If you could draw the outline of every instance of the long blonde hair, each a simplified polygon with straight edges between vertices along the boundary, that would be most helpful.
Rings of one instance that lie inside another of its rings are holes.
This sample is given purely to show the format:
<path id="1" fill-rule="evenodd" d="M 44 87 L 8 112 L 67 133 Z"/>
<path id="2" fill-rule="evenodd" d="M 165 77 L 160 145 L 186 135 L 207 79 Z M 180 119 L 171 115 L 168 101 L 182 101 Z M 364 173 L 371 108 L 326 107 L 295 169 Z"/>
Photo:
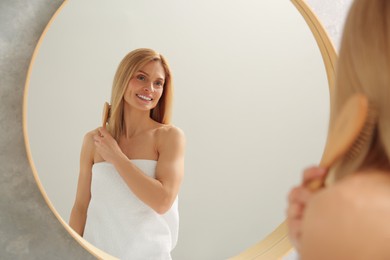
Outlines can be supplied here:
<path id="1" fill-rule="evenodd" d="M 165 75 L 165 80 L 162 95 L 156 107 L 150 111 L 150 117 L 157 122 L 164 124 L 169 124 L 171 120 L 173 93 L 172 75 L 170 68 L 166 60 L 162 55 L 151 49 L 141 48 L 132 51 L 125 56 L 120 63 L 115 74 L 112 87 L 111 102 L 110 116 L 108 125 L 108 129 L 112 136 L 118 141 L 124 130 L 124 94 L 129 83 L 135 73 L 148 63 L 152 61 L 161 63 L 164 69 Z"/>
<path id="2" fill-rule="evenodd" d="M 368 99 L 372 108 L 376 109 L 377 117 L 373 136 L 363 144 L 359 153 L 355 158 L 351 159 L 343 158 L 334 168 L 334 173 L 337 179 L 356 171 L 368 168 L 379 168 L 390 169 L 389 165 L 390 151 L 390 0 L 355 0 L 350 10 L 344 29 L 337 68 L 336 77 L 336 86 L 332 102 L 332 107 L 330 125 L 331 128 L 335 119 L 339 113 L 341 108 L 348 98 L 355 93 L 363 93 Z"/>

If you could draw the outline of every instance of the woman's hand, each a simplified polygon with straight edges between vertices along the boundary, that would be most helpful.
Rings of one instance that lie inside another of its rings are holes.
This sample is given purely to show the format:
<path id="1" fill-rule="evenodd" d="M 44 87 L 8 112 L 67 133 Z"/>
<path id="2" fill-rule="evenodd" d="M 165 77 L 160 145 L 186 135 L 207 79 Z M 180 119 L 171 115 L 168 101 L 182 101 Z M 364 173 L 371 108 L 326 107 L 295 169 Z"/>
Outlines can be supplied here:
<path id="1" fill-rule="evenodd" d="M 117 142 L 116 141 L 106 129 L 102 127 L 100 127 L 99 129 L 98 127 L 98 132 L 94 137 L 94 141 L 96 149 L 96 150 L 106 162 L 114 163 L 115 159 L 121 158 L 121 157 L 125 156 L 122 151 Z"/>
<path id="2" fill-rule="evenodd" d="M 313 180 L 324 179 L 327 170 L 317 167 L 310 167 L 304 171 L 303 175 L 303 179 L 301 185 L 294 188 L 290 191 L 288 198 L 287 221 L 289 232 L 289 237 L 292 244 L 296 249 L 299 253 L 300 247 L 301 227 L 304 211 L 307 203 L 313 195 L 313 191 L 310 190 L 307 185 Z"/>

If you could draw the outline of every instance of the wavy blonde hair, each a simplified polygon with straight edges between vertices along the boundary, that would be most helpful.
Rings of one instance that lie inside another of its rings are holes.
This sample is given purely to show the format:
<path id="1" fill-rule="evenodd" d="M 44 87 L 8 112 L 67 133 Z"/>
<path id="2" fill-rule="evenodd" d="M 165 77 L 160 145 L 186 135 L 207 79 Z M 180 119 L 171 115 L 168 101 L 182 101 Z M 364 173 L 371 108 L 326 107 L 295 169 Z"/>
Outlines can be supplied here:
<path id="1" fill-rule="evenodd" d="M 150 112 L 150 117 L 157 122 L 164 124 L 169 124 L 171 121 L 172 108 L 173 92 L 172 76 L 170 68 L 164 56 L 151 49 L 141 48 L 132 51 L 125 56 L 120 63 L 115 74 L 112 87 L 111 102 L 110 117 L 108 123 L 108 129 L 112 136 L 118 141 L 124 130 L 124 94 L 128 85 L 134 74 L 151 61 L 161 63 L 164 69 L 165 75 L 165 80 L 162 95 L 157 105 Z"/>
<path id="2" fill-rule="evenodd" d="M 342 158 L 332 170 L 335 180 L 356 171 L 368 168 L 389 169 L 390 147 L 390 0 L 355 0 L 351 7 L 345 24 L 337 67 L 336 78 L 336 85 L 332 103 L 332 108 L 330 120 L 330 128 L 334 123 L 335 119 L 340 112 L 342 106 L 354 93 L 362 93 L 368 98 L 371 108 L 375 109 L 377 116 L 373 135 L 364 142 L 361 147 L 357 156 L 351 159 L 347 158 Z"/>

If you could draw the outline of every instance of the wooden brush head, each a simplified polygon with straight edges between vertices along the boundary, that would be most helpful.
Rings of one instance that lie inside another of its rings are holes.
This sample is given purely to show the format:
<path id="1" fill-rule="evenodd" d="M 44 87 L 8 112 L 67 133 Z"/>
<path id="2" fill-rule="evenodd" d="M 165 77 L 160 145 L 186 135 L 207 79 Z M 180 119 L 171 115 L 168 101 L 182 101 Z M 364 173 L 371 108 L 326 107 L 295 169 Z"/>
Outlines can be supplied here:
<path id="1" fill-rule="evenodd" d="M 362 94 L 356 94 L 349 98 L 337 116 L 332 127 L 329 131 L 327 141 L 321 161 L 319 166 L 323 168 L 328 169 L 339 159 L 353 149 L 360 149 L 356 147 L 359 139 L 365 130 L 369 114 L 369 103 L 367 97 Z M 323 186 L 324 180 L 318 180 L 310 183 L 308 186 L 310 189 L 315 190 Z"/>

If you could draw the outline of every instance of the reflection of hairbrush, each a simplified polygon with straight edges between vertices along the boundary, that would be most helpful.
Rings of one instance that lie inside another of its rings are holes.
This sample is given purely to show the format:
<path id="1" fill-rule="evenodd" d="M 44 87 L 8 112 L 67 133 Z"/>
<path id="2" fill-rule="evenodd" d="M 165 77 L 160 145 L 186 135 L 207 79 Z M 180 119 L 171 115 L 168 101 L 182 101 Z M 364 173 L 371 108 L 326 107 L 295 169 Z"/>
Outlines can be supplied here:
<path id="1" fill-rule="evenodd" d="M 328 169 L 339 159 L 344 156 L 348 156 L 354 159 L 362 149 L 362 145 L 371 138 L 373 132 L 376 119 L 376 112 L 370 105 L 367 98 L 361 94 L 355 94 L 346 102 L 336 119 L 335 119 L 334 124 L 329 131 L 327 141 L 321 161 L 319 166 L 323 168 Z M 322 187 L 324 183 L 324 179 L 320 180 L 314 180 L 308 184 L 308 188 L 312 190 L 316 190 Z"/>
<path id="2" fill-rule="evenodd" d="M 111 106 L 110 107 L 109 103 L 105 102 L 104 105 L 102 119 L 102 126 L 105 127 L 110 116 L 110 112 Z"/>

